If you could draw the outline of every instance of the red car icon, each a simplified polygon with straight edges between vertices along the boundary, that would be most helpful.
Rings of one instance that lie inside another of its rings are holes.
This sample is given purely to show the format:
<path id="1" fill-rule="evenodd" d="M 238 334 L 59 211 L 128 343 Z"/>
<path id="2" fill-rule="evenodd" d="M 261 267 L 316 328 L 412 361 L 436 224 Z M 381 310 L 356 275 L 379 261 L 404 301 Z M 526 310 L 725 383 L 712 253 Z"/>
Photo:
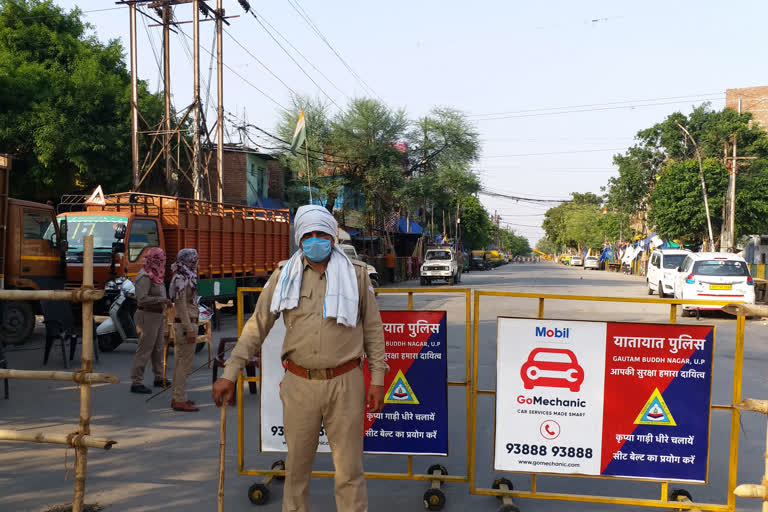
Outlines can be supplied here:
<path id="1" fill-rule="evenodd" d="M 584 370 L 578 363 L 577 359 L 572 350 L 548 348 L 536 348 L 529 354 L 528 359 L 521 368 L 521 376 L 525 389 L 532 389 L 536 387 L 547 387 L 566 388 L 573 392 L 578 392 L 584 380 Z"/>

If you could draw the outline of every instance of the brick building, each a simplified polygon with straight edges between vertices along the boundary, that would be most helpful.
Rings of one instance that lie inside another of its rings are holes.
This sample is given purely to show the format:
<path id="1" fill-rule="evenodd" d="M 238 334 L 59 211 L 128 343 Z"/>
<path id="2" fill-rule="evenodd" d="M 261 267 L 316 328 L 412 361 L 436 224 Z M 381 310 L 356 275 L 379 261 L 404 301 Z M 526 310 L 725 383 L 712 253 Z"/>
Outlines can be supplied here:
<path id="1" fill-rule="evenodd" d="M 741 100 L 741 112 L 751 112 L 755 122 L 764 129 L 768 129 L 768 86 L 761 86 L 748 88 L 726 89 L 726 107 L 739 111 L 739 100 Z"/>
<path id="2" fill-rule="evenodd" d="M 261 207 L 272 207 L 281 206 L 285 196 L 287 173 L 276 157 L 246 147 L 236 146 L 225 146 L 223 154 L 223 201 L 227 203 Z M 212 188 L 216 189 L 218 184 L 215 175 L 215 152 L 211 163 L 213 171 L 212 175 Z"/>

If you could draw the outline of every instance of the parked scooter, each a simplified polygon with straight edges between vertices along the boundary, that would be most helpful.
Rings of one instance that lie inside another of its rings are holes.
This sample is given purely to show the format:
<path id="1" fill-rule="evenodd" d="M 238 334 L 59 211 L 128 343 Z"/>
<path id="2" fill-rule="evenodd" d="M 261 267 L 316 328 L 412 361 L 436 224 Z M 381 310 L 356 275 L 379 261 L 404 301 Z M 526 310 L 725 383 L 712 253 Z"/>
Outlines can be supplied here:
<path id="1" fill-rule="evenodd" d="M 119 293 L 109 308 L 109 317 L 97 327 L 96 332 L 99 349 L 103 352 L 110 352 L 116 349 L 122 343 L 138 344 L 138 335 L 134 320 L 134 315 L 137 309 L 137 304 L 135 294 L 135 286 L 132 281 L 121 277 L 105 284 L 105 289 L 119 289 Z M 210 321 L 213 314 L 211 309 L 202 304 L 198 303 L 200 322 Z M 195 352 L 202 350 L 204 344 L 196 344 Z"/>

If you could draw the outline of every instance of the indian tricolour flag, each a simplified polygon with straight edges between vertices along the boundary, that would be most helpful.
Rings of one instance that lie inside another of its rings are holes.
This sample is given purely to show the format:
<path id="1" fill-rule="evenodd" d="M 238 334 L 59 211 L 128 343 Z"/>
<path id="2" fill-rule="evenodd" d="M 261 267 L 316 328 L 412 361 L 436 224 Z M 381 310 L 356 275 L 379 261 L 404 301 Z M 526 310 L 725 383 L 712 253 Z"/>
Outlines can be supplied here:
<path id="1" fill-rule="evenodd" d="M 305 122 L 304 111 L 303 108 L 300 114 L 292 140 L 291 151 L 294 156 L 296 155 L 296 150 L 305 142 L 306 136 L 306 129 Z"/>

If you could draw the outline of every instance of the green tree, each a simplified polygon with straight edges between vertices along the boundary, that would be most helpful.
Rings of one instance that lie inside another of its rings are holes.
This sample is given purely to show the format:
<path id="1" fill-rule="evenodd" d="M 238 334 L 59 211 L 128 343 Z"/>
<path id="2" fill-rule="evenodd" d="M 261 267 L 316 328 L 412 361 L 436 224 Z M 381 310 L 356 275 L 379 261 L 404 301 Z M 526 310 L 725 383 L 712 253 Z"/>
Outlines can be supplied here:
<path id="1" fill-rule="evenodd" d="M 555 255 L 560 253 L 564 249 L 561 245 L 553 241 L 549 237 L 545 237 L 538 240 L 536 244 L 536 249 L 548 255 Z"/>
<path id="2" fill-rule="evenodd" d="M 346 110 L 342 111 L 332 120 L 328 146 L 332 149 L 333 161 L 337 175 L 343 176 L 352 187 L 362 193 L 365 198 L 367 211 L 380 220 L 395 207 L 395 199 L 404 181 L 403 173 L 407 163 L 405 151 L 397 144 L 403 140 L 407 122 L 404 110 L 393 110 L 380 101 L 366 98 L 358 98 L 351 101 Z"/>
<path id="3" fill-rule="evenodd" d="M 341 189 L 346 181 L 336 166 L 325 161 L 333 162 L 333 157 L 324 158 L 325 153 L 328 149 L 328 143 L 331 133 L 331 122 L 328 115 L 328 105 L 319 99 L 306 96 L 297 96 L 292 98 L 292 107 L 287 111 L 283 111 L 276 127 L 277 136 L 286 141 L 291 141 L 301 112 L 304 110 L 307 146 L 299 148 L 295 156 L 286 150 L 279 153 L 279 161 L 292 173 L 286 192 L 288 203 L 295 207 L 309 203 L 309 194 L 308 183 L 311 183 L 313 191 L 313 200 L 322 201 L 330 212 Z M 307 155 L 306 147 L 310 148 Z"/>
<path id="4" fill-rule="evenodd" d="M 483 249 L 489 246 L 491 241 L 491 237 L 494 227 L 485 208 L 482 205 L 477 197 L 473 196 L 468 196 L 462 204 L 461 209 L 461 227 L 462 241 L 465 248 L 475 250 Z"/>
<path id="5" fill-rule="evenodd" d="M 89 26 L 83 22 L 78 9 L 66 12 L 48 0 L 0 0 L 0 135 L 0 152 L 15 153 L 24 160 L 26 171 L 12 175 L 12 194 L 40 201 L 64 193 L 88 190 L 101 183 L 107 190 L 125 190 L 131 182 L 130 118 L 130 77 L 125 65 L 123 49 L 116 39 L 103 44 L 89 33 Z M 146 84 L 141 83 L 139 104 L 148 122 L 156 121 L 162 109 L 161 99 L 147 92 Z"/>
<path id="6" fill-rule="evenodd" d="M 752 126 L 750 113 L 739 113 L 732 109 L 713 111 L 707 103 L 696 108 L 687 116 L 679 112 L 669 115 L 661 122 L 637 133 L 638 143 L 624 154 L 614 156 L 614 164 L 618 166 L 619 176 L 610 179 L 606 188 L 608 206 L 614 211 L 647 218 L 651 227 L 658 230 L 663 237 L 680 238 L 690 243 L 706 238 L 706 223 L 697 160 L 694 146 L 677 124 L 684 126 L 696 141 L 702 156 L 713 229 L 718 234 L 722 227 L 722 209 L 726 190 L 723 179 L 727 182 L 727 171 L 723 163 L 724 149 L 736 136 L 739 156 L 757 157 L 754 161 L 741 162 L 737 178 L 736 235 L 763 232 L 766 228 L 764 212 L 768 209 L 768 198 L 763 191 L 768 154 L 768 137 L 762 129 Z"/>

